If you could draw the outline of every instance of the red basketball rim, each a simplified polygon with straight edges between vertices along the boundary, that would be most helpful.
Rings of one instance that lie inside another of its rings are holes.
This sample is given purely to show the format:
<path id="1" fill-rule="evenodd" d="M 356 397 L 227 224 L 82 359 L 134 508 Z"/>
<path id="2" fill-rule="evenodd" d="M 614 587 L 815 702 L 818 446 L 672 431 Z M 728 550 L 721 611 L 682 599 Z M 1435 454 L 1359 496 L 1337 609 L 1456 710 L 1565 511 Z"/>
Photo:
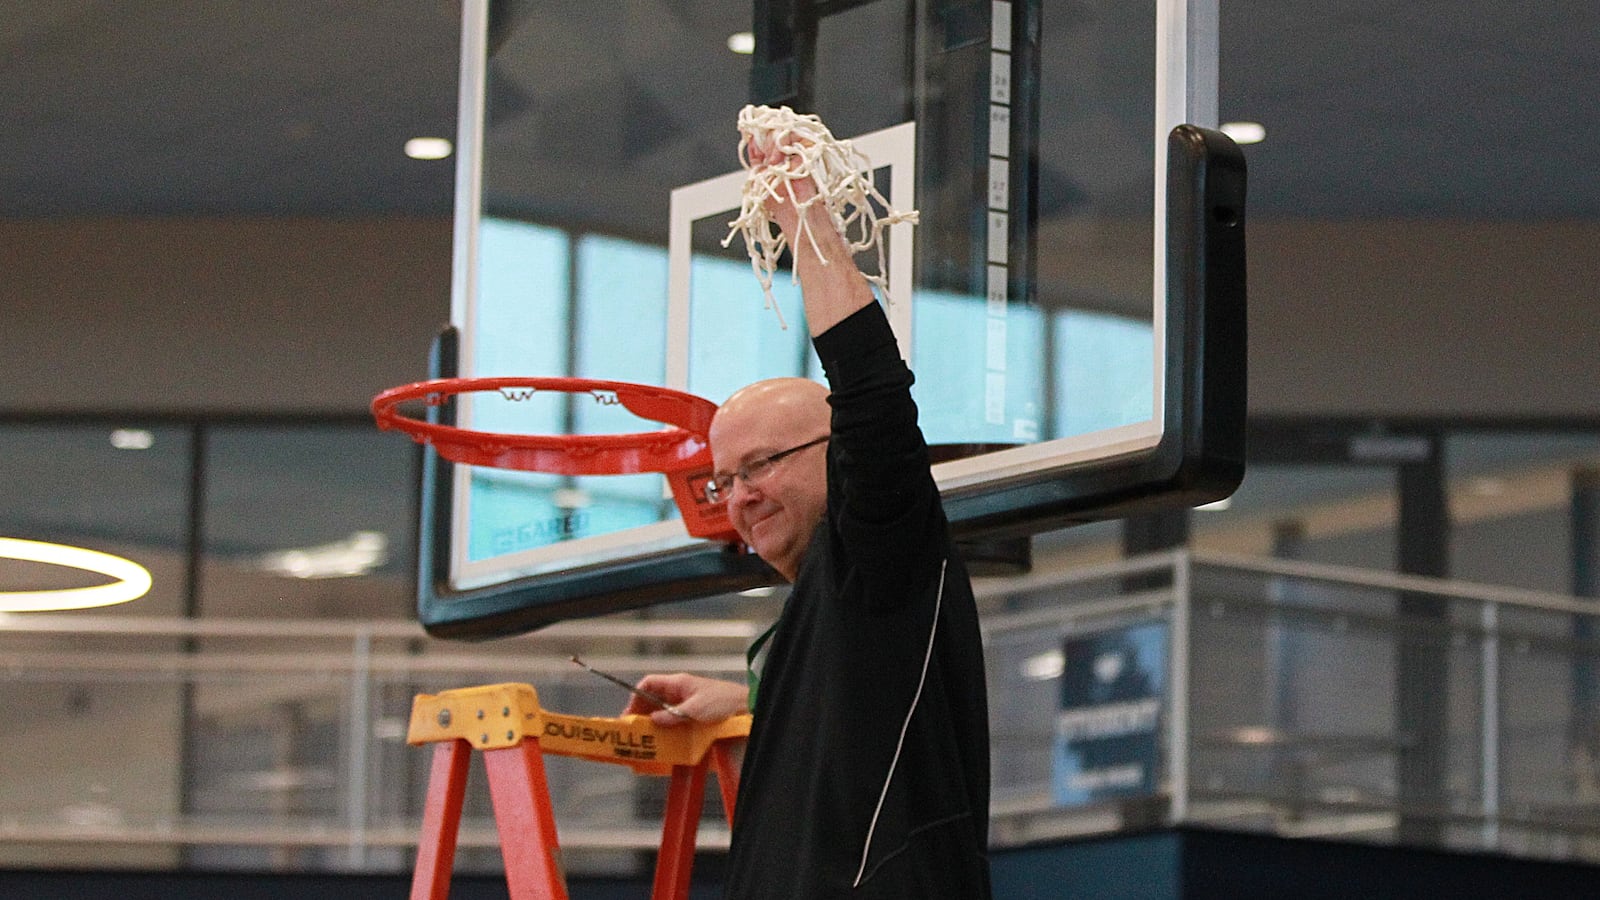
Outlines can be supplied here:
<path id="1" fill-rule="evenodd" d="M 381 392 L 370 404 L 379 429 L 404 431 L 418 442 L 433 446 L 445 459 L 466 464 L 573 475 L 672 472 L 706 464 L 709 458 L 708 430 L 717 405 L 704 398 L 669 388 L 616 381 L 567 377 L 487 377 L 435 379 L 403 385 Z M 400 414 L 398 405 L 409 400 L 438 405 L 459 394 L 519 389 L 571 393 L 592 393 L 598 403 L 619 405 L 642 418 L 670 426 L 657 431 L 593 435 L 526 435 L 486 432 L 434 423 Z"/>

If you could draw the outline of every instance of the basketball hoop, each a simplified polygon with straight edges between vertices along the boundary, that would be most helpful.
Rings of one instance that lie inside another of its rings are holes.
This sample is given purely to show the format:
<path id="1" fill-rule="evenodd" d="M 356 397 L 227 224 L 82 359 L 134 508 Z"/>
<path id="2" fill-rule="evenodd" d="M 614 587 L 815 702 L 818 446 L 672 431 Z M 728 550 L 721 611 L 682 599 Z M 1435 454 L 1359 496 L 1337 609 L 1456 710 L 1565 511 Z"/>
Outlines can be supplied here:
<path id="1" fill-rule="evenodd" d="M 403 431 L 452 462 L 479 466 L 570 475 L 603 475 L 660 472 L 666 476 L 686 529 L 692 537 L 731 542 L 740 540 L 727 519 L 725 503 L 711 504 L 703 492 L 713 470 L 707 432 L 718 406 L 705 398 L 668 388 L 624 382 L 568 377 L 437 378 L 391 388 L 374 397 L 370 407 L 379 429 Z M 437 407 L 459 394 L 492 391 L 511 401 L 527 400 L 540 391 L 591 395 L 599 405 L 619 405 L 638 416 L 670 426 L 657 431 L 598 435 L 527 435 L 485 432 L 431 422 L 400 414 L 397 406 L 411 400 Z"/>

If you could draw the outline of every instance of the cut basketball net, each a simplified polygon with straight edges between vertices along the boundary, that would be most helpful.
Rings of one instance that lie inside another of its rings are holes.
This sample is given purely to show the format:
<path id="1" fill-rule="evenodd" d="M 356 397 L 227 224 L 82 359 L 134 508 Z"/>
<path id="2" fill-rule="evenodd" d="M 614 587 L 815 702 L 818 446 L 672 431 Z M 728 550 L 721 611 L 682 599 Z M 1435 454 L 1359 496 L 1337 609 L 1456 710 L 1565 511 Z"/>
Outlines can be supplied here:
<path id="1" fill-rule="evenodd" d="M 796 242 L 804 235 L 823 265 L 830 265 L 807 226 L 806 213 L 811 206 L 820 201 L 854 253 L 876 248 L 878 262 L 876 274 L 864 273 L 888 303 L 884 233 L 893 224 L 917 222 L 917 211 L 896 211 L 874 186 L 871 162 L 847 140 L 837 140 L 817 116 L 797 114 L 788 107 L 745 106 L 736 120 L 740 134 L 738 155 L 747 173 L 739 217 L 730 223 L 730 231 L 722 243 L 725 248 L 742 232 L 753 268 L 761 284 L 767 306 L 777 314 L 781 327 L 788 328 L 771 290 L 772 279 L 788 239 L 766 213 L 768 198 L 794 204 L 799 215 Z M 784 154 L 788 165 L 753 165 L 751 147 L 766 148 L 779 141 L 778 147 Z M 817 194 L 804 200 L 796 199 L 793 183 L 809 178 L 815 183 Z"/>

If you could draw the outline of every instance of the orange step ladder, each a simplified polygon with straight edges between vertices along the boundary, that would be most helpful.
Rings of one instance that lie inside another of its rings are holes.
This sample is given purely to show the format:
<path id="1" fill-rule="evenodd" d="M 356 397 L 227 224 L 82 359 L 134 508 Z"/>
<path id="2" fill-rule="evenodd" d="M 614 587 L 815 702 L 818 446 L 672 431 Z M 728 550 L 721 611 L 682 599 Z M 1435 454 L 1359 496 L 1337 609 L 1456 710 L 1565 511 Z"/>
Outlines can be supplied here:
<path id="1" fill-rule="evenodd" d="M 482 750 L 511 900 L 568 900 L 542 756 L 551 753 L 626 765 L 640 773 L 671 777 L 651 900 L 687 900 L 707 768 L 714 765 L 727 818 L 732 823 L 738 776 L 731 749 L 750 732 L 750 716 L 742 715 L 714 724 L 694 723 L 658 728 L 646 715 L 596 719 L 542 711 L 532 685 L 505 683 L 418 695 L 414 699 L 407 741 L 413 745 L 436 744 L 410 896 L 412 900 L 447 900 L 472 748 Z"/>

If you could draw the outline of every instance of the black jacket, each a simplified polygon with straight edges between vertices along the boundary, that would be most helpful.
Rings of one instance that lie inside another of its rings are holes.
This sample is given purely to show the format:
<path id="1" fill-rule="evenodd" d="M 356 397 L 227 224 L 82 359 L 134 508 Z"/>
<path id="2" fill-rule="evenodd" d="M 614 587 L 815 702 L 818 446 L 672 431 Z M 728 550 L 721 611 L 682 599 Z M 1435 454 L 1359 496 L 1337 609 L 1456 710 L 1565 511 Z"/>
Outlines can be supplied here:
<path id="1" fill-rule="evenodd" d="M 970 581 L 952 546 L 910 394 L 911 373 L 902 362 L 883 311 L 873 303 L 814 340 L 833 391 L 827 513 L 810 543 L 773 635 L 762 674 L 735 814 L 726 896 L 740 900 L 799 900 L 837 897 L 984 900 L 990 896 L 986 851 L 989 779 L 988 728 L 982 650 Z"/>

